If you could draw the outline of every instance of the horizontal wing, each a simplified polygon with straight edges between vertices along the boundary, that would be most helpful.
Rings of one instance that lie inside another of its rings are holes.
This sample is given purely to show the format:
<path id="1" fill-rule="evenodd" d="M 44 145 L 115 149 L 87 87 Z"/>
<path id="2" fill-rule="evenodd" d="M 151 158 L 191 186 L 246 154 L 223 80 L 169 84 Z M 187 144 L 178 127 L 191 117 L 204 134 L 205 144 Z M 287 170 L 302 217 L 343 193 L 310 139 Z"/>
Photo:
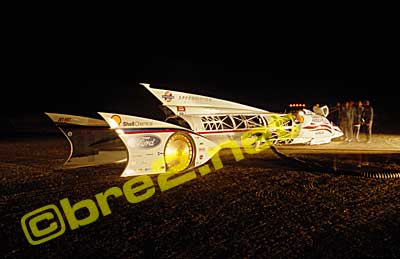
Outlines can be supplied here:
<path id="1" fill-rule="evenodd" d="M 185 114 L 185 115 L 206 114 L 227 114 L 262 113 L 268 113 L 268 111 L 245 105 L 233 102 L 215 98 L 193 94 L 175 91 L 151 88 L 149 84 L 141 84 L 154 95 L 163 105 L 167 107 L 176 115 L 180 115 Z"/>

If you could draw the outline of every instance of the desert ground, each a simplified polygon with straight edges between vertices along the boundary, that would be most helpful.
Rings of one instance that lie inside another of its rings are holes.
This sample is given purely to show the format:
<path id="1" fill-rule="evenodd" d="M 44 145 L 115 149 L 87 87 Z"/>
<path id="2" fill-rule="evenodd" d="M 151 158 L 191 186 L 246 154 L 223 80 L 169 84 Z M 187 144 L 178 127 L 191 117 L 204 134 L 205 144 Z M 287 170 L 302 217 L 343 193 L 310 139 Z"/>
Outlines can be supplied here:
<path id="1" fill-rule="evenodd" d="M 21 227 L 21 218 L 28 213 L 49 204 L 59 205 L 60 199 L 67 198 L 73 203 L 86 199 L 94 199 L 94 195 L 115 186 L 120 187 L 133 177 L 121 178 L 125 163 L 64 170 L 53 169 L 63 164 L 68 154 L 68 142 L 61 136 L 47 136 L 1 139 L 0 144 L 1 230 L 2 242 L 1 255 L 6 258 L 51 257 L 64 258 L 77 257 L 81 258 L 106 257 L 129 258 L 307 258 L 400 257 L 400 179 L 396 178 L 400 168 L 400 136 L 380 134 L 374 137 L 373 143 L 335 141 L 329 144 L 317 146 L 280 146 L 252 155 L 246 154 L 243 160 L 237 162 L 229 151 L 220 152 L 223 168 L 204 175 L 196 171 L 196 178 L 164 192 L 157 185 L 157 175 L 151 176 L 156 190 L 153 196 L 139 203 L 130 203 L 123 197 L 108 199 L 112 213 L 76 230 L 71 230 L 68 226 L 62 235 L 40 245 L 30 245 Z M 374 178 L 378 174 L 390 174 L 393 178 L 386 179 Z M 372 177 L 364 177 L 370 172 Z"/>

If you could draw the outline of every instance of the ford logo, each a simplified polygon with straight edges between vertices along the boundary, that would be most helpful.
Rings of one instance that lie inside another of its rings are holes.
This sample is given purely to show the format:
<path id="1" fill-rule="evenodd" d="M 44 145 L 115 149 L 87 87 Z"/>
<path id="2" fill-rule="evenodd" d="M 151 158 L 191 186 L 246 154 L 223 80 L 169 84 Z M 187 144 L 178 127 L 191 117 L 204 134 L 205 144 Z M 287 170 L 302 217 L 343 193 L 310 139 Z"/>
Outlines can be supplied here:
<path id="1" fill-rule="evenodd" d="M 129 146 L 135 148 L 148 149 L 153 148 L 157 146 L 161 143 L 161 139 L 158 137 L 154 135 L 141 135 L 143 136 L 138 136 L 128 141 Z"/>

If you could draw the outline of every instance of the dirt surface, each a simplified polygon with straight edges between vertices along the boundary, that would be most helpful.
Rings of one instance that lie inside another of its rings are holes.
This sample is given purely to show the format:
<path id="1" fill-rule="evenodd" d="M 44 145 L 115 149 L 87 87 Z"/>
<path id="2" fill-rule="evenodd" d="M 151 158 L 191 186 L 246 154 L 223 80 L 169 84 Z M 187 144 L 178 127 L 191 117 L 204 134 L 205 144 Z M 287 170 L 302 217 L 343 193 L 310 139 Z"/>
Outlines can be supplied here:
<path id="1" fill-rule="evenodd" d="M 340 174 L 340 169 L 363 170 L 372 167 L 384 170 L 398 170 L 400 166 L 399 156 L 400 142 L 398 136 L 376 136 L 372 144 L 335 142 L 327 145 L 278 147 L 280 152 L 312 165 L 321 166 L 314 171 L 312 166 L 303 168 L 280 157 L 270 150 L 254 155 L 245 155 L 246 159 L 236 162 L 229 152 L 221 154 L 224 167 L 203 176 L 196 170 L 196 178 L 164 192 L 160 191 L 156 176 L 151 177 L 156 188 L 154 195 L 140 203 L 129 203 L 124 196 L 108 199 L 112 213 L 76 230 L 71 230 L 67 224 L 65 233 L 47 242 L 33 246 L 27 240 L 21 226 L 21 218 L 28 213 L 49 204 L 54 204 L 60 209 L 59 200 L 67 197 L 72 204 L 85 199 L 94 199 L 95 195 L 115 186 L 121 188 L 130 178 L 120 178 L 124 164 L 58 171 L 52 169 L 62 164 L 68 153 L 68 145 L 63 138 L 32 138 L 4 140 L 0 142 L 1 234 L 2 238 L 1 255 L 7 258 L 47 257 L 68 258 L 72 257 L 167 258 L 280 258 L 316 257 L 331 258 L 376 256 L 400 257 L 400 179 L 374 179 Z M 331 170 L 335 165 L 337 174 L 333 174 Z"/>

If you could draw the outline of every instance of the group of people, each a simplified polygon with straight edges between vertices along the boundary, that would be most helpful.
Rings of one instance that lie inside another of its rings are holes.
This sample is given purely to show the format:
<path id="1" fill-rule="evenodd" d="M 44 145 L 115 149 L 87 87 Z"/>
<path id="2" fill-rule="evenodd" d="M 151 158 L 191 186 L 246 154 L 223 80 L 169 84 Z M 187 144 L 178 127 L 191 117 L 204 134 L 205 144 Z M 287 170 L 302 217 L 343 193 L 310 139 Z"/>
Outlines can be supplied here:
<path id="1" fill-rule="evenodd" d="M 343 131 L 344 135 L 344 140 L 350 142 L 354 140 L 358 142 L 360 141 L 360 131 L 361 127 L 366 127 L 367 131 L 367 142 L 371 144 L 372 134 L 372 127 L 374 115 L 373 109 L 368 100 L 363 101 L 365 102 L 359 101 L 356 103 L 352 101 L 347 101 L 343 103 L 338 102 L 335 108 L 332 109 L 331 114 L 333 122 Z"/>

